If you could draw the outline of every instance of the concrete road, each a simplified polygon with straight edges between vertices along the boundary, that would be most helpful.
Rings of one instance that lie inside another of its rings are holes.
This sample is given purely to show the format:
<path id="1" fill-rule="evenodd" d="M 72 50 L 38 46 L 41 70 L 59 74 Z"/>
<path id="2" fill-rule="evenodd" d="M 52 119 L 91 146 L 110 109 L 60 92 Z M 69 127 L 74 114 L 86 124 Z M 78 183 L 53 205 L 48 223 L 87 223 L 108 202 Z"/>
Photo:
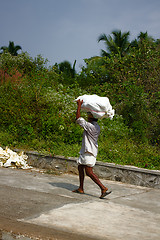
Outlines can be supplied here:
<path id="1" fill-rule="evenodd" d="M 160 240 L 160 190 L 130 185 L 117 182 L 103 180 L 101 181 L 113 191 L 104 199 L 99 199 L 100 191 L 98 187 L 87 177 L 85 179 L 85 194 L 77 194 L 72 192 L 78 185 L 78 176 L 72 175 L 54 175 L 41 173 L 37 170 L 21 170 L 0 168 L 0 240 L 13 239 L 10 235 L 6 235 L 9 231 L 14 238 L 27 240 L 30 239 L 76 240 L 89 240 L 93 239 L 106 240 Z"/>

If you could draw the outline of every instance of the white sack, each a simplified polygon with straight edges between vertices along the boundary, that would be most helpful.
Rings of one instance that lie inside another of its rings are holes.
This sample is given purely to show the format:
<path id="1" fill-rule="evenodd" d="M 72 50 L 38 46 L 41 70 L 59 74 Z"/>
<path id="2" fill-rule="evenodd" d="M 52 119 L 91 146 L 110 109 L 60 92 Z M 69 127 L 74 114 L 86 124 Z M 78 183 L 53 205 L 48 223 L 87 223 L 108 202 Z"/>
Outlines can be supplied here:
<path id="1" fill-rule="evenodd" d="M 78 99 L 83 100 L 83 102 L 81 106 L 81 110 L 85 112 L 91 112 L 95 119 L 96 118 L 108 118 L 113 119 L 113 117 L 115 113 L 115 111 L 112 107 L 108 98 L 106 97 L 101 97 L 97 95 L 93 94 L 95 95 L 83 95 L 78 97 L 75 101 L 80 100 Z"/>

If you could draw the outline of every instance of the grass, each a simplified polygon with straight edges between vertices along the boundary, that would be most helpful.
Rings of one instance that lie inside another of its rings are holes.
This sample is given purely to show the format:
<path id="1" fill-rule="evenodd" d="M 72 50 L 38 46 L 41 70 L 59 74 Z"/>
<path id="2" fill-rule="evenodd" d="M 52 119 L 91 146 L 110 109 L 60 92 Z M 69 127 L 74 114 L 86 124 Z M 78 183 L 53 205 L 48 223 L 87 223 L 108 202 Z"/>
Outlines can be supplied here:
<path id="1" fill-rule="evenodd" d="M 110 139 L 112 141 L 108 141 L 102 144 L 101 142 L 99 145 L 99 155 L 97 159 L 97 160 L 105 162 L 111 162 L 116 164 L 136 166 L 136 167 L 160 170 L 160 156 L 159 151 L 156 147 L 150 146 L 147 144 L 137 144 L 131 140 L 124 141 L 123 139 L 120 140 L 115 143 Z"/>
<path id="2" fill-rule="evenodd" d="M 115 139 L 112 135 L 107 137 L 100 137 L 99 142 L 99 150 L 97 158 L 97 162 L 98 161 L 113 163 L 123 165 L 127 165 L 154 170 L 160 170 L 160 156 L 158 147 L 152 146 L 147 144 L 137 143 L 137 144 L 131 139 L 123 137 L 115 141 Z M 58 155 L 66 157 L 78 157 L 81 146 L 81 143 L 75 143 L 69 144 L 61 142 L 62 143 L 53 143 L 38 139 L 33 139 L 32 141 L 17 143 L 19 142 L 14 141 L 13 137 L 7 133 L 1 131 L 0 136 L 0 142 L 3 142 L 3 146 L 7 146 L 13 149 L 15 148 L 19 149 L 23 149 L 25 151 L 32 150 L 47 154 L 54 155 Z"/>

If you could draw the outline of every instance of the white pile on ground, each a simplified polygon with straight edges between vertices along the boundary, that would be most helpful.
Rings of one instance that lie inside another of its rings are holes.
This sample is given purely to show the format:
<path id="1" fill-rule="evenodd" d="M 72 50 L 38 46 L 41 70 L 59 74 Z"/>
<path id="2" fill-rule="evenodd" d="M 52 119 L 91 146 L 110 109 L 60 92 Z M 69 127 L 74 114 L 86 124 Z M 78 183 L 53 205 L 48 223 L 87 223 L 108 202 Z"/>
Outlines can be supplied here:
<path id="1" fill-rule="evenodd" d="M 16 168 L 27 169 L 31 168 L 27 163 L 27 161 L 26 161 L 28 157 L 29 156 L 25 155 L 23 151 L 18 154 L 15 152 L 11 150 L 7 147 L 6 148 L 4 151 L 0 146 L 0 167 L 12 167 Z"/>
<path id="2" fill-rule="evenodd" d="M 80 98 L 81 102 L 83 99 L 83 102 L 81 106 L 81 110 L 85 112 L 91 112 L 95 119 L 96 118 L 108 118 L 113 119 L 115 112 L 115 111 L 112 107 L 108 98 L 106 97 L 101 97 L 95 94 L 93 95 L 83 95 L 78 97 L 75 101 L 78 101 Z"/>

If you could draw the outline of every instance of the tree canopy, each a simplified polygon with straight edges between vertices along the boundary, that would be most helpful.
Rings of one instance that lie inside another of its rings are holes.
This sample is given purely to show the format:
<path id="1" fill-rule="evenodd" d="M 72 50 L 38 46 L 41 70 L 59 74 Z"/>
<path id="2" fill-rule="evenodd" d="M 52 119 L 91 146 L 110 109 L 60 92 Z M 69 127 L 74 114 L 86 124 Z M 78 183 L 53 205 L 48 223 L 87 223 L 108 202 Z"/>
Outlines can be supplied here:
<path id="1" fill-rule="evenodd" d="M 129 38 L 130 32 L 125 32 L 123 33 L 119 30 L 112 32 L 113 38 L 111 35 L 107 36 L 105 35 L 107 34 L 101 34 L 98 39 L 98 42 L 103 41 L 104 41 L 106 48 L 108 51 L 106 52 L 105 50 L 101 50 L 101 56 L 110 56 L 110 54 L 119 54 L 122 58 L 127 52 L 128 54 L 129 49 L 130 41 L 129 43 Z"/>
<path id="2" fill-rule="evenodd" d="M 72 64 L 66 61 L 48 67 L 45 60 L 39 55 L 37 58 L 33 59 L 26 53 L 21 53 L 15 56 L 8 51 L 2 52 L 0 56 L 0 123 L 1 127 L 0 132 L 0 143 L 4 145 L 10 145 L 14 147 L 26 146 L 35 150 L 50 151 L 47 149 L 53 149 L 53 154 L 57 152 L 70 156 L 74 156 L 81 139 L 81 129 L 77 128 L 75 121 L 76 104 L 74 101 L 76 97 L 85 94 L 95 94 L 109 97 L 111 104 L 115 110 L 115 116 L 112 121 L 108 119 L 103 119 L 99 120 L 101 128 L 99 155 L 100 160 L 143 167 L 147 165 L 151 169 L 160 169 L 159 152 L 160 128 L 160 40 L 151 38 L 147 32 L 141 32 L 136 38 L 134 43 L 129 41 L 129 32 L 114 31 L 111 36 L 104 35 L 99 36 L 99 41 L 105 41 L 106 45 L 106 55 L 91 57 L 84 60 L 85 64 L 79 73 L 75 73 L 75 67 L 76 61 Z"/>
<path id="3" fill-rule="evenodd" d="M 21 46 L 17 45 L 15 45 L 13 41 L 9 41 L 9 44 L 7 48 L 7 46 L 3 46 L 2 45 L 1 50 L 6 51 L 8 51 L 11 55 L 16 56 L 18 55 L 18 51 L 22 49 Z"/>

